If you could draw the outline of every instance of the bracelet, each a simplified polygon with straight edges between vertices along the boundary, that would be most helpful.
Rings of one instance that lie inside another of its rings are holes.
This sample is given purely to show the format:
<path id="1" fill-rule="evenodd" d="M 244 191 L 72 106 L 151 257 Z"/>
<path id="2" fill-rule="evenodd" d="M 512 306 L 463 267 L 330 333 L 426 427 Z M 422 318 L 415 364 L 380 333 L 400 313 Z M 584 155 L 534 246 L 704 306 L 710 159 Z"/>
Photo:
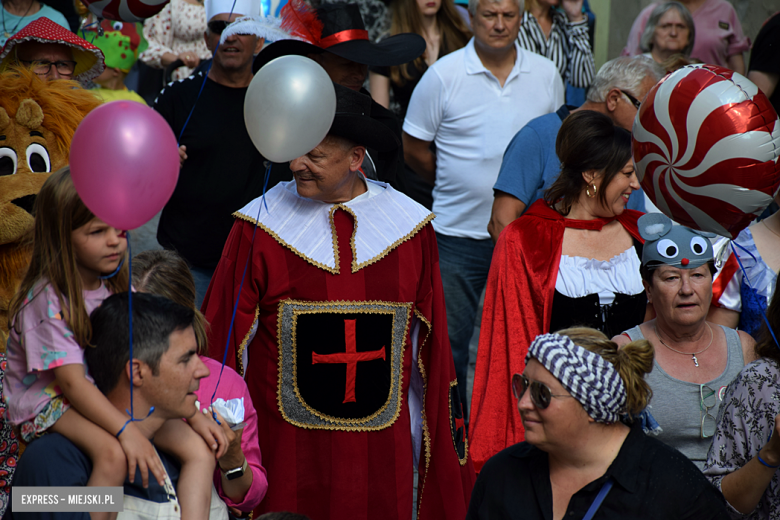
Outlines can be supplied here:
<path id="1" fill-rule="evenodd" d="M 765 466 L 771 469 L 776 469 L 780 468 L 780 465 L 771 465 L 764 461 L 760 455 L 760 451 L 758 454 L 757 452 L 757 457 L 760 463 Z"/>

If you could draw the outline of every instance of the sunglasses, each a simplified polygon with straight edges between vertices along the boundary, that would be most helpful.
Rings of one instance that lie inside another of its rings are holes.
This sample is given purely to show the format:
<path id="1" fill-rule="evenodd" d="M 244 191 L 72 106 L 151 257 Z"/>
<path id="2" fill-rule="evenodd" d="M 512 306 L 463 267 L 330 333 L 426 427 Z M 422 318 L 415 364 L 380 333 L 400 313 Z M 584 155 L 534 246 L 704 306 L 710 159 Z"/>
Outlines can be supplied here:
<path id="1" fill-rule="evenodd" d="M 217 20 L 208 22 L 207 26 L 210 32 L 217 35 L 221 35 L 225 29 L 231 22 L 220 20 Z"/>
<path id="2" fill-rule="evenodd" d="M 638 100 L 633 96 L 624 90 L 621 89 L 620 92 L 634 105 L 637 110 L 639 110 L 641 106 L 641 101 Z"/>
<path id="3" fill-rule="evenodd" d="M 553 394 L 550 388 L 546 385 L 538 381 L 532 381 L 521 374 L 514 374 L 512 378 L 512 388 L 514 396 L 519 400 L 523 397 L 527 389 L 531 389 L 531 400 L 535 407 L 539 409 L 544 409 L 548 408 L 553 397 L 560 398 L 574 398 L 570 395 L 559 395 Z"/>

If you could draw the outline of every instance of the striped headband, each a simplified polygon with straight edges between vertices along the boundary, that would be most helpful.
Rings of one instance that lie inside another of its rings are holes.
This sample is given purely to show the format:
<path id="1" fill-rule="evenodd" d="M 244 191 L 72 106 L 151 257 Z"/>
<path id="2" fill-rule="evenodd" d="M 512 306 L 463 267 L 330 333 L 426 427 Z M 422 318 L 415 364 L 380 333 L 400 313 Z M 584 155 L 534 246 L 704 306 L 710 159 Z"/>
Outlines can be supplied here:
<path id="1" fill-rule="evenodd" d="M 530 346 L 526 358 L 526 364 L 531 357 L 538 360 L 583 406 L 591 418 L 598 422 L 616 423 L 624 411 L 627 399 L 626 390 L 622 379 L 611 363 L 607 362 L 602 357 L 575 344 L 569 337 L 556 334 L 546 334 L 537 336 Z"/>

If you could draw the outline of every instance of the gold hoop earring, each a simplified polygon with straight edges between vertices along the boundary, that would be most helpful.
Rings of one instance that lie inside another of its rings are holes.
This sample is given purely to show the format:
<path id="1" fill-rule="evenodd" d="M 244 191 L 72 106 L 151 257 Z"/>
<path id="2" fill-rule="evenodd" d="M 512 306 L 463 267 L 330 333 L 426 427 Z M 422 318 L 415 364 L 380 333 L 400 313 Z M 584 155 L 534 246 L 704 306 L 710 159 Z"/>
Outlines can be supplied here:
<path id="1" fill-rule="evenodd" d="M 594 198 L 596 195 L 597 191 L 597 187 L 594 182 L 594 184 L 590 185 L 586 188 L 586 195 L 590 198 Z M 590 190 L 592 186 L 593 191 L 592 194 Z"/>

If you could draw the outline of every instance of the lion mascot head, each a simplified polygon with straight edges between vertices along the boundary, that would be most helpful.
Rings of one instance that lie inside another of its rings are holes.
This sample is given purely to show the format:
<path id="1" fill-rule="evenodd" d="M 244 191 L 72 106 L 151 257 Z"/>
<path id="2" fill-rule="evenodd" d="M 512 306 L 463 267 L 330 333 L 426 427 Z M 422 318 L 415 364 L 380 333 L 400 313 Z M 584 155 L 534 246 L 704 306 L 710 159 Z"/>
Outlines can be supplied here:
<path id="1" fill-rule="evenodd" d="M 25 273 L 31 249 L 29 234 L 33 225 L 33 205 L 37 193 L 50 173 L 68 164 L 70 142 L 77 127 L 85 115 L 101 103 L 91 92 L 81 88 L 77 82 L 61 80 L 45 82 L 26 69 L 14 68 L 0 74 L 0 337 L 2 351 L 5 346 L 5 335 L 8 331 L 8 304 Z"/>

